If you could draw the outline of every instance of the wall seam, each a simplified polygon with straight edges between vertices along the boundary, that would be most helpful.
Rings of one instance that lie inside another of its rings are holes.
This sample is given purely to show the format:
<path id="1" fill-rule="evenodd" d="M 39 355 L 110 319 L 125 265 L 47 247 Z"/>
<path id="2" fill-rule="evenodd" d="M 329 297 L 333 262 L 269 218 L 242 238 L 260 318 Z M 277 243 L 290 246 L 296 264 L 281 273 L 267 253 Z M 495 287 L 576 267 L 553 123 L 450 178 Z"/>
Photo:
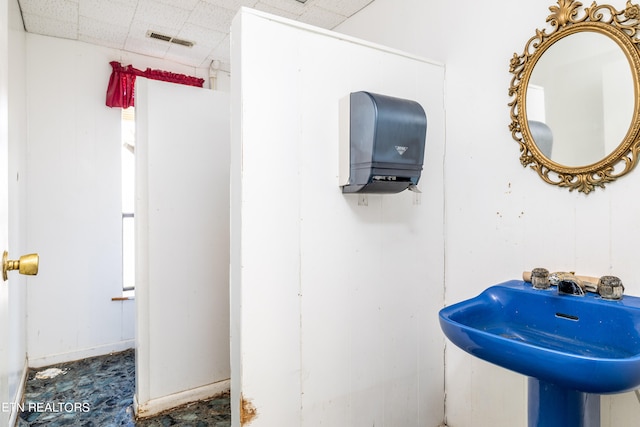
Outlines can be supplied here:
<path id="1" fill-rule="evenodd" d="M 447 78 L 447 66 L 444 64 L 443 81 L 443 91 L 442 98 L 444 121 L 445 125 L 444 130 L 443 153 L 442 158 L 442 252 L 442 305 L 446 307 L 447 285 L 447 222 L 446 173 L 447 145 L 447 115 L 446 100 Z M 443 353 L 443 425 L 446 426 L 447 422 L 447 340 L 443 338 L 443 345 L 442 349 Z"/>

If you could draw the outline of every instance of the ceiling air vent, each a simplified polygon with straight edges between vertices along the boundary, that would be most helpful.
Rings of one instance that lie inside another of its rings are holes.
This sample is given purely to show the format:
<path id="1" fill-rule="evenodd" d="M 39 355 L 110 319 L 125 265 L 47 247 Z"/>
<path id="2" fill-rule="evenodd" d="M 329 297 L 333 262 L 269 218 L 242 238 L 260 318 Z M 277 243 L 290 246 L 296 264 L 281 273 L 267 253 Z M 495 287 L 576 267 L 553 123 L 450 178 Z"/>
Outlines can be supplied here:
<path id="1" fill-rule="evenodd" d="M 188 47 L 192 47 L 195 43 L 191 41 L 180 39 L 156 32 L 150 30 L 146 33 L 147 37 L 153 38 L 171 43 L 180 45 Z"/>

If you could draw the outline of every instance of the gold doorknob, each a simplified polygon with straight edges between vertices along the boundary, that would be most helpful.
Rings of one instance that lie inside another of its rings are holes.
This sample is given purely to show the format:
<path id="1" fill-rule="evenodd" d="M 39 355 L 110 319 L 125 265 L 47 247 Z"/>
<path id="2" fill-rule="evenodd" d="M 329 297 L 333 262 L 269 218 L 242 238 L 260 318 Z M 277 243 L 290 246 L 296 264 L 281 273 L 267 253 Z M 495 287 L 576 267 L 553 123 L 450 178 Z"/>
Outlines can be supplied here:
<path id="1" fill-rule="evenodd" d="M 39 255 L 34 253 L 21 256 L 18 260 L 8 260 L 8 252 L 4 250 L 2 261 L 2 274 L 4 282 L 8 280 L 7 272 L 11 270 L 19 270 L 19 273 L 25 275 L 37 275 L 39 263 Z"/>

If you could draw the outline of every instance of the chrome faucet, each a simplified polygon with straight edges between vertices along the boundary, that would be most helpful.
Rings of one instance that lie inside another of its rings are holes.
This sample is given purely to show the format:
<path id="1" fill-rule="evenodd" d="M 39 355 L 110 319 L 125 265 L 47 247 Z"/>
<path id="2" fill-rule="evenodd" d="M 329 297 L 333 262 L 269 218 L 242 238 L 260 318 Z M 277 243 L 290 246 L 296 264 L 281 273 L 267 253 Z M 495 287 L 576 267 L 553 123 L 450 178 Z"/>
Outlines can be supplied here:
<path id="1" fill-rule="evenodd" d="M 557 272 L 549 275 L 549 281 L 551 285 L 557 286 L 558 294 L 562 294 L 580 296 L 585 296 L 585 286 L 581 280 L 572 273 Z"/>
<path id="2" fill-rule="evenodd" d="M 557 286 L 558 294 L 563 294 L 579 296 L 584 296 L 585 294 L 583 289 L 577 281 L 568 279 L 565 279 L 558 282 Z"/>

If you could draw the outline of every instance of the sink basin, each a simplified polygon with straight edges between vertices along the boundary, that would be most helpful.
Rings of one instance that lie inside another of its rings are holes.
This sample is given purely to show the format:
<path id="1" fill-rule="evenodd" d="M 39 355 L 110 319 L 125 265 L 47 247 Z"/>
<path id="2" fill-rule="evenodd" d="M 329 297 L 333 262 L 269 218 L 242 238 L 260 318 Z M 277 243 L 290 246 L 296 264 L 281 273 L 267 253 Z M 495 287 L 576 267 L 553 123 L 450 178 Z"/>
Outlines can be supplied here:
<path id="1" fill-rule="evenodd" d="M 556 287 L 545 290 L 534 289 L 530 283 L 514 280 L 488 288 L 476 297 L 447 307 L 440 311 L 440 325 L 447 338 L 463 350 L 481 359 L 541 381 L 584 393 L 605 394 L 628 391 L 640 387 L 640 298 L 629 296 L 617 301 L 605 300 L 598 295 L 589 293 L 584 296 L 558 295 Z"/>

